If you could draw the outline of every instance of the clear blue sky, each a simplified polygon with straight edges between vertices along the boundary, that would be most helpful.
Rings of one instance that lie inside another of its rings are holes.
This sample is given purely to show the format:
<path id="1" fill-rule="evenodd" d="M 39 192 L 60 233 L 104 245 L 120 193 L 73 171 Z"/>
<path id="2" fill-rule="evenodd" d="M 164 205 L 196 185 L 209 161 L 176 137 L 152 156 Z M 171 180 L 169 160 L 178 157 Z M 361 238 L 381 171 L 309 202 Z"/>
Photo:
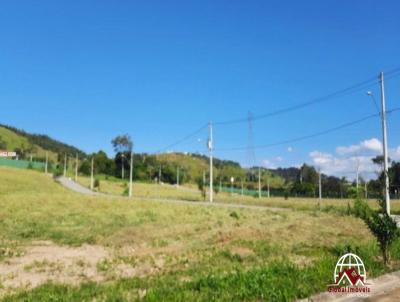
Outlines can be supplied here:
<path id="1" fill-rule="evenodd" d="M 400 66 L 400 1 L 112 1 L 3 1 L 0 13 L 0 122 L 12 125 L 30 132 L 44 133 L 89 152 L 102 149 L 112 154 L 110 140 L 117 134 L 128 133 L 134 138 L 136 151 L 153 152 L 183 136 L 210 120 L 214 121 L 245 117 L 250 110 L 255 115 L 310 100 L 372 77 L 382 70 L 390 70 Z M 375 107 L 362 91 L 351 95 L 254 123 L 254 145 L 266 144 L 312 133 L 374 113 Z M 379 120 L 371 121 L 322 137 L 290 145 L 294 151 L 287 152 L 289 145 L 256 151 L 257 161 L 268 159 L 271 165 L 291 165 L 310 160 L 309 153 L 316 150 L 334 155 L 336 146 L 348 146 L 373 137 L 380 138 Z M 247 146 L 248 124 L 215 127 L 215 148 Z M 400 76 L 387 81 L 387 108 L 400 106 Z M 191 139 L 173 150 L 205 152 L 206 131 L 197 138 Z M 399 145 L 400 113 L 390 117 L 389 134 L 391 149 Z M 246 164 L 246 152 L 216 152 L 219 157 L 233 159 Z M 379 101 L 379 86 L 371 87 Z"/>

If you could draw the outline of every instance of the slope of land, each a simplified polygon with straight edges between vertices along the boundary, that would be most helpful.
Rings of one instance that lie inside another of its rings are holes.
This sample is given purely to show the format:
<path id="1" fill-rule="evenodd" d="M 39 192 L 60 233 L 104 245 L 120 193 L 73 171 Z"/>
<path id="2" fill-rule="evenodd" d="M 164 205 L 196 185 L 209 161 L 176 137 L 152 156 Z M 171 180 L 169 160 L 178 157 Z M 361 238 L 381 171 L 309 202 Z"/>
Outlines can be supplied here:
<path id="1" fill-rule="evenodd" d="M 285 301 L 306 297 L 326 289 L 326 285 L 330 284 L 334 267 L 338 257 L 350 249 L 356 251 L 366 264 L 369 276 L 379 275 L 385 271 L 379 260 L 379 251 L 372 237 L 361 221 L 349 216 L 312 211 L 293 211 L 275 212 L 246 209 L 209 208 L 141 201 L 130 201 L 125 198 L 105 198 L 98 196 L 88 196 L 68 191 L 43 174 L 35 171 L 0 168 L 0 291 L 4 301 L 35 301 L 132 300 L 139 298 L 149 301 L 164 300 L 170 301 L 249 300 L 268 300 Z M 400 254 L 398 244 L 392 252 L 393 268 L 397 267 Z M 62 252 L 66 257 L 59 257 Z"/>
<path id="2" fill-rule="evenodd" d="M 84 155 L 84 152 L 79 149 L 56 140 L 46 135 L 34 134 L 28 133 L 22 130 L 9 126 L 0 124 L 0 141 L 5 147 L 4 149 L 11 151 L 18 150 L 18 153 L 22 153 L 28 156 L 32 153 L 34 157 L 44 159 L 47 150 L 49 157 L 52 161 L 57 161 L 57 154 L 77 154 Z"/>

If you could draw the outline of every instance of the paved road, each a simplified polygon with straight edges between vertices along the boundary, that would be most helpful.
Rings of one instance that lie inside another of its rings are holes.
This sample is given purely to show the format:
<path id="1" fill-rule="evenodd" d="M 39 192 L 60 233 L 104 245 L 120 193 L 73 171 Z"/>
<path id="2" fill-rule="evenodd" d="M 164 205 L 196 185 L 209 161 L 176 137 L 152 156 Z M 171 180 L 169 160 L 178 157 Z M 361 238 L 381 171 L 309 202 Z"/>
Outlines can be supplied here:
<path id="1" fill-rule="evenodd" d="M 237 208 L 253 209 L 257 210 L 280 211 L 288 211 L 291 209 L 284 208 L 264 206 L 251 205 L 235 204 L 215 202 L 214 203 L 197 201 L 180 200 L 172 199 L 151 198 L 145 197 L 134 197 L 133 200 L 140 200 L 160 202 L 164 202 L 176 204 L 191 205 L 205 206 L 214 207 Z M 55 180 L 65 187 L 73 191 L 83 194 L 90 195 L 94 195 L 106 197 L 117 198 L 128 198 L 125 196 L 115 195 L 95 192 L 75 182 L 69 178 L 61 176 Z"/>
<path id="2" fill-rule="evenodd" d="M 59 177 L 55 180 L 65 187 L 76 192 L 88 195 L 101 195 L 100 193 L 94 192 L 87 188 L 73 181 L 69 178 L 65 177 L 61 176 L 63 177 Z"/>

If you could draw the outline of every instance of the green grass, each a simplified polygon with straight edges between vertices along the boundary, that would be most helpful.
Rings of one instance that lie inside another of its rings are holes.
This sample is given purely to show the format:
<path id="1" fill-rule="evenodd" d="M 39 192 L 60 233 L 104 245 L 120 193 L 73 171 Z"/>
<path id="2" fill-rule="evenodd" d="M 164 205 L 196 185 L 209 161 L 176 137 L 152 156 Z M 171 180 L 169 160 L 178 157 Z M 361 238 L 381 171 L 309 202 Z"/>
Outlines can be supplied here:
<path id="1" fill-rule="evenodd" d="M 263 300 L 285 301 L 308 296 L 326 289 L 326 285 L 332 282 L 332 272 L 339 256 L 348 251 L 353 251 L 360 255 L 366 264 L 369 276 L 376 276 L 386 271 L 380 263 L 379 251 L 373 238 L 361 220 L 336 211 L 288 211 L 281 212 L 183 205 L 146 201 L 130 201 L 125 198 L 111 198 L 79 195 L 63 188 L 43 173 L 7 168 L 0 168 L 0 264 L 17 255 L 18 250 L 28 251 L 36 240 L 50 240 L 56 244 L 74 247 L 86 244 L 102 246 L 112 252 L 112 258 L 97 262 L 96 268 L 99 274 L 106 274 L 107 282 L 80 281 L 79 285 L 47 283 L 31 289 L 21 288 L 3 295 L 3 301 L 129 301 L 141 297 L 146 301 L 202 301 Z M 136 270 L 148 265 L 152 272 L 135 277 L 121 278 L 114 274 L 120 264 L 133 266 Z M 399 268 L 400 244 L 396 243 L 392 251 L 394 269 Z M 1 255 L 1 250 L 8 250 L 7 254 Z M 44 267 L 46 262 L 39 262 Z"/>
<path id="2" fill-rule="evenodd" d="M 242 196 L 239 194 L 233 194 L 222 192 L 214 195 L 215 202 L 257 205 L 286 208 L 299 210 L 314 211 L 320 209 L 320 203 L 318 198 L 297 198 L 291 197 L 287 199 L 281 197 L 261 198 L 249 196 Z M 178 187 L 174 186 L 175 185 L 134 182 L 133 187 L 133 193 L 135 197 L 157 198 L 170 199 L 178 199 L 194 201 L 205 201 L 197 187 L 189 184 Z M 127 187 L 127 181 L 115 178 L 106 178 L 100 175 L 100 192 L 118 195 L 123 195 Z M 353 206 L 353 200 L 349 199 L 342 199 L 324 198 L 321 203 L 321 209 L 325 212 L 335 212 L 342 213 L 346 212 L 349 206 Z M 391 200 L 392 213 L 400 213 L 400 200 Z M 79 176 L 78 182 L 89 188 L 90 181 L 89 177 Z M 372 208 L 377 209 L 379 206 L 377 200 L 371 199 L 368 202 Z"/>

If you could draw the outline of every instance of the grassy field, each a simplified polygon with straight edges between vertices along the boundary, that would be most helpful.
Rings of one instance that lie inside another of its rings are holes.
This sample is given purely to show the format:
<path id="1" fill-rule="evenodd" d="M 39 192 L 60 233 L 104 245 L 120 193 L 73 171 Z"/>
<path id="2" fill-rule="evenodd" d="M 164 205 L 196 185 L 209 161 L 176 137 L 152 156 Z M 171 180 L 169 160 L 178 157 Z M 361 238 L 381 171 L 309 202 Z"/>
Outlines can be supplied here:
<path id="1" fill-rule="evenodd" d="M 381 274 L 387 270 L 381 265 L 378 249 L 373 238 L 360 220 L 339 211 L 295 211 L 290 208 L 295 201 L 289 200 L 287 205 L 288 209 L 281 211 L 221 208 L 196 205 L 180 205 L 151 201 L 130 201 L 126 198 L 87 196 L 68 191 L 43 174 L 35 171 L 0 168 L 0 295 L 3 301 L 128 301 L 134 300 L 155 301 L 227 301 L 238 300 L 257 301 L 261 300 L 288 301 L 308 296 L 317 292 L 326 290 L 326 285 L 331 283 L 332 273 L 338 257 L 348 251 L 356 252 L 365 262 L 369 277 Z M 396 243 L 392 251 L 393 260 L 391 269 L 399 268 L 400 244 Z M 135 185 L 136 193 L 154 194 L 152 185 Z M 227 202 L 238 202 L 227 194 L 218 198 Z M 163 191 L 176 192 L 176 188 L 162 187 Z M 101 188 L 107 189 L 106 182 L 101 182 Z"/>
<path id="2" fill-rule="evenodd" d="M 318 198 L 298 198 L 290 197 L 287 200 L 281 197 L 261 198 L 250 196 L 242 196 L 239 194 L 233 194 L 222 192 L 214 195 L 215 202 L 220 202 L 241 204 L 258 205 L 288 208 L 300 210 L 319 210 L 320 204 Z M 133 186 L 134 196 L 140 198 L 142 197 L 151 198 L 180 199 L 194 201 L 204 201 L 204 198 L 196 186 L 188 184 L 177 187 L 174 185 L 164 184 L 146 183 L 134 182 Z M 127 181 L 115 178 L 110 178 L 106 179 L 102 175 L 100 178 L 100 192 L 118 195 L 124 195 L 127 191 L 128 185 Z M 327 211 L 346 211 L 348 207 L 353 205 L 353 199 L 334 199 L 324 198 L 321 203 L 322 210 Z M 392 213 L 400 214 L 400 200 L 391 200 Z M 78 182 L 87 187 L 90 185 L 90 177 L 79 176 Z M 376 200 L 370 199 L 369 203 L 371 207 L 378 208 L 378 204 Z M 205 197 L 208 201 L 208 196 Z"/>

